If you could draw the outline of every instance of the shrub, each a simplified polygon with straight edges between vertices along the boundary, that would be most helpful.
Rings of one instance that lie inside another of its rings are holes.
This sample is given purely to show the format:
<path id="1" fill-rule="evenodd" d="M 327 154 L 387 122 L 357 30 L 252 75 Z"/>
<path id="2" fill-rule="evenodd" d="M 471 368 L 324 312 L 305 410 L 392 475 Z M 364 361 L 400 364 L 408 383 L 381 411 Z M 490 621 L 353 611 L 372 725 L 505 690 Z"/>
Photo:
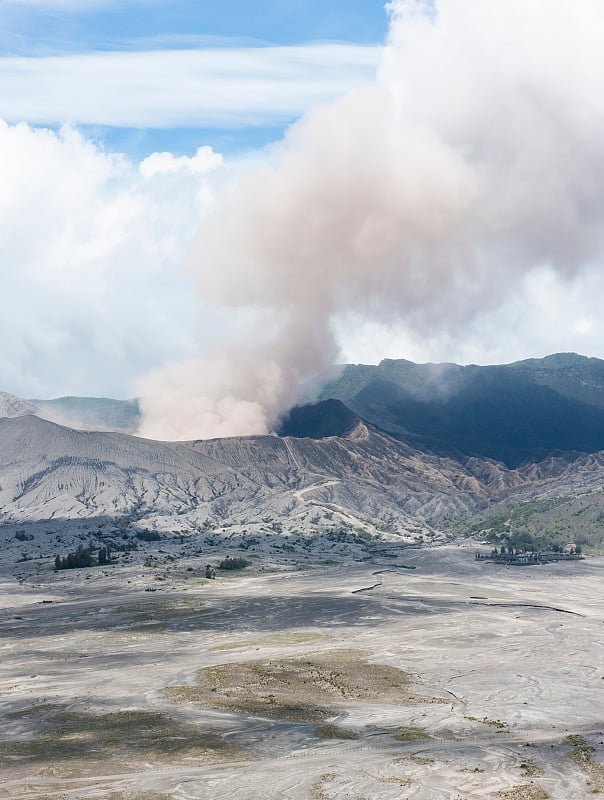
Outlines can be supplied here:
<path id="1" fill-rule="evenodd" d="M 351 740 L 359 738 L 359 734 L 356 732 L 339 726 L 332 723 L 327 723 L 315 729 L 314 734 L 317 738 L 330 739 L 338 739 Z"/>
<path id="2" fill-rule="evenodd" d="M 142 541 L 151 542 L 160 541 L 161 537 L 159 533 L 155 531 L 144 530 L 136 532 L 136 538 Z"/>
<path id="3" fill-rule="evenodd" d="M 246 559 L 229 557 L 228 556 L 223 560 L 219 563 L 219 569 L 226 570 L 241 570 L 249 566 L 249 562 Z"/>

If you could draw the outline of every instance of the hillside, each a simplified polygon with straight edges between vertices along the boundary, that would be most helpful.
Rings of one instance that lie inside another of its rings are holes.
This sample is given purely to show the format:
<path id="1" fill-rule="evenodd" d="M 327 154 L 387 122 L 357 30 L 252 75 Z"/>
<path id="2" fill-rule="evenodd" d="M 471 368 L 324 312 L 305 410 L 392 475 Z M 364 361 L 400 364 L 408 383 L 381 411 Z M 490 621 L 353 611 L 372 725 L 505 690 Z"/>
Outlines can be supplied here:
<path id="1" fill-rule="evenodd" d="M 571 354 L 559 354 L 544 358 L 497 366 L 461 366 L 453 364 L 416 364 L 403 360 L 384 360 L 378 366 L 346 365 L 337 377 L 327 381 L 318 394 L 321 399 L 336 398 L 344 402 L 353 412 L 394 436 L 414 446 L 458 457 L 477 456 L 499 460 L 511 468 L 523 463 L 541 460 L 556 452 L 597 452 L 604 449 L 604 361 Z"/>
<path id="2" fill-rule="evenodd" d="M 509 510 L 520 504 L 540 503 L 545 498 L 582 497 L 582 512 L 595 520 L 592 542 L 601 541 L 602 525 L 596 511 L 602 508 L 602 484 L 604 480 L 604 454 L 553 457 L 512 471 L 492 460 L 469 458 L 465 463 L 417 450 L 358 420 L 345 436 L 327 436 L 322 439 L 267 436 L 170 443 L 147 440 L 116 433 L 75 431 L 31 416 L 0 420 L 0 524 L 5 527 L 49 519 L 54 524 L 70 520 L 88 520 L 96 526 L 148 528 L 152 530 L 194 532 L 218 530 L 249 534 L 267 529 L 315 537 L 329 533 L 392 536 L 409 543 L 448 533 L 462 533 L 478 519 L 478 530 L 493 527 L 487 520 L 494 515 L 509 517 Z M 570 539 L 575 530 L 561 519 L 563 538 Z"/>
<path id="3" fill-rule="evenodd" d="M 179 527 L 212 524 L 255 524 L 269 517 L 308 529 L 333 512 L 352 523 L 403 531 L 407 524 L 414 524 L 451 508 L 472 508 L 486 499 L 484 481 L 449 460 L 419 452 L 359 422 L 345 437 L 319 439 L 266 436 L 173 443 L 159 442 L 113 433 L 75 431 L 31 416 L 0 420 L 0 504 L 3 520 L 62 518 L 129 515 L 163 526 L 173 526 L 177 514 Z"/>
<path id="4" fill-rule="evenodd" d="M 485 367 L 386 360 L 377 366 L 349 365 L 323 385 L 322 401 L 292 409 L 281 422 L 278 435 L 174 443 L 146 440 L 119 432 L 134 429 L 138 415 L 137 401 L 79 398 L 28 402 L 4 393 L 0 398 L 0 525 L 11 526 L 39 521 L 87 520 L 101 527 L 143 527 L 159 531 L 228 531 L 247 535 L 267 529 L 314 537 L 350 533 L 401 537 L 406 543 L 473 531 L 496 541 L 526 534 L 544 541 L 578 541 L 601 548 L 604 544 L 604 362 L 567 353 L 508 365 Z M 69 428 L 38 417 L 41 412 L 70 421 Z"/>

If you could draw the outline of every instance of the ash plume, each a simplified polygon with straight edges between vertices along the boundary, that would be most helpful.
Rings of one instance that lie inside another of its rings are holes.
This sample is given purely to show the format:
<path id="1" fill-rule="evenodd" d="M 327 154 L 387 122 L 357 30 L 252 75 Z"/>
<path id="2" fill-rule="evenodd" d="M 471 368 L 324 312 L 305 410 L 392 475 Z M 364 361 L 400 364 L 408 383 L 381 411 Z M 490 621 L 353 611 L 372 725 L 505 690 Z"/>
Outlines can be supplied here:
<path id="1" fill-rule="evenodd" d="M 413 0 L 397 0 L 389 5 L 390 30 L 376 81 L 306 115 L 271 152 L 270 163 L 254 169 L 219 197 L 200 229 L 190 256 L 199 298 L 222 316 L 221 336 L 196 361 L 170 365 L 148 377 L 142 389 L 143 435 L 172 440 L 271 432 L 283 412 L 296 400 L 300 385 L 339 357 L 334 325 L 339 315 L 352 313 L 366 319 L 400 320 L 425 337 L 459 329 L 510 294 L 527 273 L 548 268 L 568 278 L 599 265 L 604 235 L 604 6 L 597 0 L 483 0 L 441 0 L 432 5 Z"/>

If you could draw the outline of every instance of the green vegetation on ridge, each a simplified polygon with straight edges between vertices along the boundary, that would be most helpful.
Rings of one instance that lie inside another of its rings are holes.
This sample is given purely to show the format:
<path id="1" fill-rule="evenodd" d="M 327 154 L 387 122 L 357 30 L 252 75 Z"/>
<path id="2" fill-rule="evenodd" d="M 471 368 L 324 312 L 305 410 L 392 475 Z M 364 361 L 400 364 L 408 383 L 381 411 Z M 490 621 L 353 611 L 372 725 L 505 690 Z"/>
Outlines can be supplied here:
<path id="1" fill-rule="evenodd" d="M 467 528 L 466 533 L 477 535 L 492 544 L 509 546 L 520 549 L 545 549 L 554 546 L 563 548 L 572 544 L 595 551 L 604 550 L 604 491 L 600 489 L 572 496 L 562 496 L 521 503 L 501 510 L 494 514 L 483 514 L 472 520 Z"/>

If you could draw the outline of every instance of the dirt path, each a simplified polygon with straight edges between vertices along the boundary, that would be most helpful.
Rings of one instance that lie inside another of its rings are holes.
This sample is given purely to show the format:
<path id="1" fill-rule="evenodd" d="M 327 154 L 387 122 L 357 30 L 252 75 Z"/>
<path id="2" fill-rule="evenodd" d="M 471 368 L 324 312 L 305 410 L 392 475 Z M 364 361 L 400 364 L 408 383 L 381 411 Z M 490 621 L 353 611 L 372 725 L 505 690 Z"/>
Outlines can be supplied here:
<path id="1" fill-rule="evenodd" d="M 303 489 L 295 490 L 291 493 L 299 500 L 302 500 L 305 495 L 312 492 L 325 488 L 339 484 L 341 481 L 337 479 L 333 479 L 317 484 L 307 487 Z"/>

